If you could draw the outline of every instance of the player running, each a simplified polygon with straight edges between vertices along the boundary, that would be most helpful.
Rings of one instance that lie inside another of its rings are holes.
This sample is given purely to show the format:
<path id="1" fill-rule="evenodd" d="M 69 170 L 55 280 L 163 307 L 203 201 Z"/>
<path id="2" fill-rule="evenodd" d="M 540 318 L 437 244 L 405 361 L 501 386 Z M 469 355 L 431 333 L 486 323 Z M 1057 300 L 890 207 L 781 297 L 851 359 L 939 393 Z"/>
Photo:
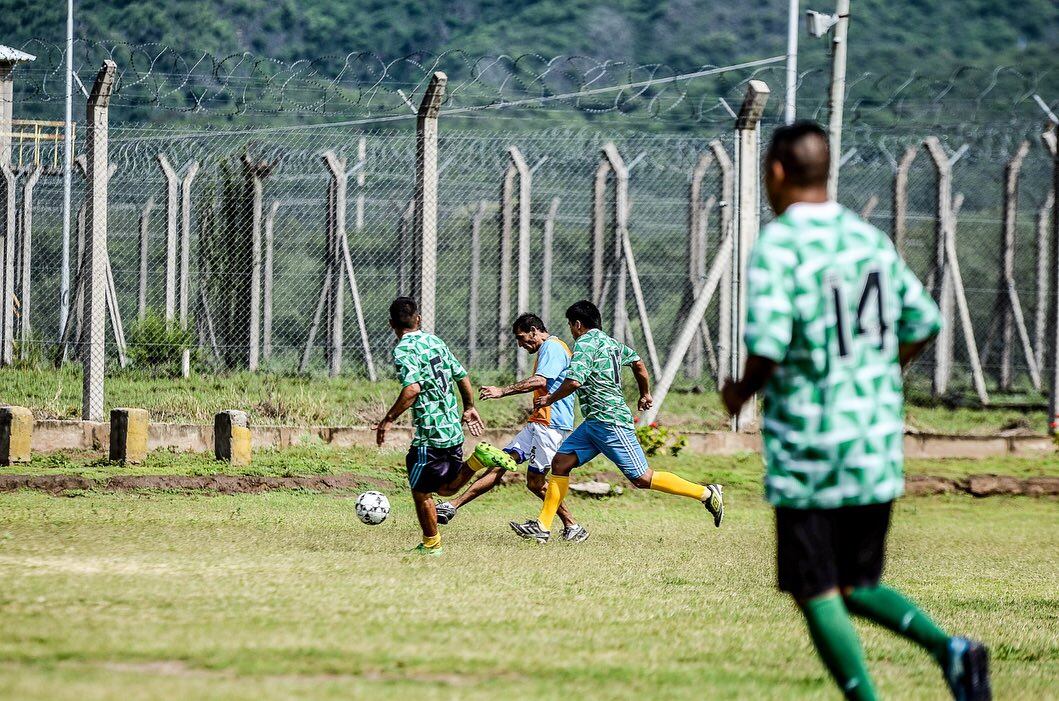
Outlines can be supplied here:
<path id="1" fill-rule="evenodd" d="M 546 477 L 557 449 L 573 429 L 574 413 L 574 396 L 569 396 L 547 407 L 535 408 L 526 425 L 504 449 L 517 463 L 527 463 L 527 489 L 543 500 L 546 495 Z M 506 387 L 484 386 L 479 392 L 480 399 L 489 400 L 531 392 L 538 398 L 558 389 L 566 375 L 571 353 L 567 345 L 559 338 L 548 333 L 543 321 L 536 314 L 526 313 L 519 316 L 513 324 L 513 333 L 518 346 L 537 356 L 531 376 Z M 438 523 L 444 525 L 454 518 L 458 509 L 500 484 L 503 473 L 502 469 L 490 469 L 481 476 L 462 494 L 450 502 L 437 504 Z M 589 537 L 588 531 L 576 523 L 564 503 L 560 503 L 557 512 L 564 526 L 563 540 L 573 542 L 582 542 Z"/>
<path id="2" fill-rule="evenodd" d="M 650 489 L 697 499 L 713 515 L 715 526 L 720 526 L 723 515 L 722 487 L 717 484 L 701 485 L 692 483 L 672 473 L 651 470 L 635 434 L 632 415 L 625 401 L 621 385 L 621 367 L 630 365 L 639 389 L 638 409 L 642 411 L 652 406 L 647 368 L 636 352 L 602 332 L 600 311 L 592 302 L 582 300 L 567 308 L 566 315 L 575 344 L 566 377 L 558 389 L 535 399 L 536 407 L 547 408 L 577 392 L 584 420 L 562 444 L 554 458 L 543 507 L 538 518 L 521 523 L 511 522 L 512 529 L 521 537 L 545 543 L 549 540 L 552 522 L 568 490 L 570 472 L 603 452 L 637 488 Z"/>
<path id="3" fill-rule="evenodd" d="M 471 385 L 466 371 L 441 339 L 420 330 L 420 317 L 415 300 L 401 296 L 390 305 L 390 325 L 398 339 L 393 355 L 397 376 L 403 387 L 393 405 L 377 426 L 377 445 L 383 445 L 388 430 L 405 411 L 412 407 L 415 434 L 406 457 L 408 476 L 417 515 L 423 534 L 423 541 L 414 551 L 423 554 L 440 555 L 442 551 L 433 494 L 453 495 L 471 479 L 477 470 L 484 468 L 516 469 L 514 462 L 503 452 L 485 442 L 479 443 L 470 459 L 465 462 L 462 456 L 463 436 L 460 413 L 452 390 L 454 383 L 461 396 L 463 406 L 462 419 L 473 436 L 481 436 L 484 426 L 474 404 Z"/>
<path id="4" fill-rule="evenodd" d="M 903 493 L 903 445 L 904 407 L 902 371 L 942 328 L 937 306 L 882 233 L 827 197 L 829 155 L 827 134 L 813 122 L 800 122 L 776 129 L 764 163 L 768 199 L 778 218 L 763 230 L 749 258 L 746 339 L 748 356 L 742 380 L 726 382 L 721 396 L 732 415 L 764 387 L 765 494 L 776 509 L 778 584 L 798 602 L 818 653 L 848 699 L 877 699 L 850 613 L 872 621 L 917 643 L 937 661 L 956 700 L 991 699 L 987 648 L 980 643 L 949 635 L 901 593 L 880 583 L 893 500 Z"/>

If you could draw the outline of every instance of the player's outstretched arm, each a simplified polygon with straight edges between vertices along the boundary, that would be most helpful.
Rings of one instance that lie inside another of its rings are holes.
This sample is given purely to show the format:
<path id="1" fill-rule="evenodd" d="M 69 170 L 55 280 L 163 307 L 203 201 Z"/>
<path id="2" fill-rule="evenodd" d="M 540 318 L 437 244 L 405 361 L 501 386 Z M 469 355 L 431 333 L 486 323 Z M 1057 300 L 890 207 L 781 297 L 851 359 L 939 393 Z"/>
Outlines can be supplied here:
<path id="1" fill-rule="evenodd" d="M 550 394 L 545 394 L 535 399 L 534 405 L 537 409 L 549 406 L 573 394 L 582 384 L 574 379 L 566 378 L 557 390 Z"/>
<path id="2" fill-rule="evenodd" d="M 468 426 L 472 436 L 480 436 L 484 430 L 484 423 L 475 407 L 474 402 L 473 389 L 469 377 L 465 375 L 456 383 L 462 400 L 464 409 L 462 417 L 463 422 Z"/>
<path id="3" fill-rule="evenodd" d="M 761 356 L 752 355 L 747 358 L 742 379 L 737 382 L 729 377 L 721 391 L 723 402 L 729 414 L 734 415 L 738 414 L 744 404 L 762 389 L 771 377 L 775 370 L 777 365 L 774 361 Z"/>
<path id="4" fill-rule="evenodd" d="M 639 392 L 638 410 L 644 411 L 650 408 L 653 404 L 653 399 L 650 392 L 650 381 L 648 372 L 645 364 L 642 360 L 638 359 L 629 364 L 635 378 Z"/>
<path id="5" fill-rule="evenodd" d="M 504 387 L 492 386 L 483 386 L 479 391 L 479 398 L 483 400 L 498 399 L 507 396 L 518 394 L 529 393 L 546 387 L 547 383 L 547 379 L 540 375 L 534 375 L 530 377 Z"/>
<path id="6" fill-rule="evenodd" d="M 414 383 L 403 387 L 393 405 L 376 427 L 376 440 L 378 446 L 382 446 L 387 432 L 398 418 L 414 404 L 421 390 L 419 383 Z"/>

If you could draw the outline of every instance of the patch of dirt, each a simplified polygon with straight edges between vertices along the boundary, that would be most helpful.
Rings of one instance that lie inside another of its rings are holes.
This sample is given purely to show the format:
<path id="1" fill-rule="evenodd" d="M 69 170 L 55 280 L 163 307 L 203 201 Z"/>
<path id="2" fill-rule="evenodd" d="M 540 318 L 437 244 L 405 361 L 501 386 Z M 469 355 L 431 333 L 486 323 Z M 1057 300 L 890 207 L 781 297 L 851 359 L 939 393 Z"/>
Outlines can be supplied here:
<path id="1" fill-rule="evenodd" d="M 0 492 L 30 489 L 56 494 L 74 491 L 97 490 L 110 491 L 147 490 L 175 490 L 215 492 L 220 494 L 253 493 L 283 489 L 305 489 L 317 491 L 356 490 L 367 487 L 386 488 L 393 485 L 380 478 L 346 473 L 335 475 L 276 477 L 249 475 L 219 475 L 191 476 L 169 475 L 115 476 L 102 481 L 73 475 L 0 475 Z"/>
<path id="2" fill-rule="evenodd" d="M 927 476 L 909 476 L 906 480 L 907 493 L 911 495 L 927 495 L 963 492 L 976 497 L 1001 496 L 1017 496 L 1052 497 L 1059 496 L 1059 477 L 1036 477 L 1025 479 L 1008 476 L 982 474 L 971 476 L 965 479 L 955 479 Z"/>

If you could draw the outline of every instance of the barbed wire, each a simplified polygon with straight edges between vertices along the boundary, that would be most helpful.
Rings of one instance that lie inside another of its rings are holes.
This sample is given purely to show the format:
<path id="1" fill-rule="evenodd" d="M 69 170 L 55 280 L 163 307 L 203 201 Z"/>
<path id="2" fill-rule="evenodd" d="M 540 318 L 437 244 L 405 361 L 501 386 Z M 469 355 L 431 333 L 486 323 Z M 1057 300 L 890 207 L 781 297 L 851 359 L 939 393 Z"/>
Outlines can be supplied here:
<path id="1" fill-rule="evenodd" d="M 361 125 L 413 119 L 418 97 L 434 72 L 443 69 L 450 77 L 444 110 L 464 118 L 496 118 L 498 109 L 549 115 L 558 112 L 588 117 L 643 118 L 691 124 L 728 122 L 730 103 L 740 100 L 747 81 L 756 77 L 777 88 L 785 83 L 784 65 L 743 64 L 737 72 L 706 64 L 686 73 L 661 63 L 639 64 L 577 55 L 475 55 L 456 48 L 440 52 L 422 51 L 394 58 L 363 51 L 284 61 L 243 51 L 225 55 L 178 49 L 158 43 L 137 44 L 79 39 L 74 44 L 75 71 L 86 85 L 105 58 L 117 62 L 119 72 L 112 105 L 128 119 L 172 121 L 193 116 L 242 118 L 285 116 L 326 120 L 341 117 Z M 1032 96 L 1040 93 L 1049 104 L 1059 106 L 1059 71 L 1027 72 L 1016 66 L 960 66 L 941 76 L 927 72 L 849 72 L 846 116 L 850 124 L 915 126 L 919 128 L 965 122 L 1011 123 L 1039 113 Z M 20 68 L 17 102 L 42 109 L 64 103 L 65 46 L 35 38 L 19 48 L 37 56 L 37 62 Z M 814 66 L 799 73 L 799 114 L 820 119 L 826 112 L 828 70 Z M 781 100 L 774 100 L 769 112 L 774 119 L 782 109 Z"/>

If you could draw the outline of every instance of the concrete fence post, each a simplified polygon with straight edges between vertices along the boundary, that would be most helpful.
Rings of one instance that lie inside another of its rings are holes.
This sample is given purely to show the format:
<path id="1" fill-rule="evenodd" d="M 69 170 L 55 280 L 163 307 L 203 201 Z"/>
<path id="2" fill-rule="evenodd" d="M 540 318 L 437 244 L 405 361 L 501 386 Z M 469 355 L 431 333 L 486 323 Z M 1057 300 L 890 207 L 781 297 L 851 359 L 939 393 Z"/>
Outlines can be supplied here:
<path id="1" fill-rule="evenodd" d="M 517 263 L 518 267 L 516 305 L 516 312 L 520 314 L 530 310 L 530 269 L 532 197 L 532 174 L 520 150 L 513 146 L 508 149 L 510 160 L 516 171 L 519 183 Z M 528 354 L 522 348 L 516 350 L 516 372 L 519 377 L 524 377 L 528 371 Z"/>
<path id="2" fill-rule="evenodd" d="M 344 277 L 341 259 L 341 241 L 345 236 L 346 214 L 346 158 L 337 156 L 333 151 L 328 151 L 321 156 L 329 174 L 328 251 L 328 266 L 331 276 L 331 303 L 329 309 L 328 364 L 329 377 L 336 377 L 341 374 L 343 359 L 344 329 Z"/>
<path id="3" fill-rule="evenodd" d="M 944 325 L 934 344 L 935 358 L 933 381 L 933 392 L 936 397 L 947 393 L 949 383 L 951 379 L 955 340 L 954 324 L 955 320 L 951 273 L 945 250 L 946 239 L 953 230 L 952 197 L 952 175 L 948 157 L 937 137 L 928 137 L 923 143 L 934 164 L 936 175 L 937 209 L 935 228 L 934 267 L 932 277 Z"/>
<path id="4" fill-rule="evenodd" d="M 514 183 L 518 173 L 514 164 L 509 162 L 505 168 L 501 184 L 499 212 L 498 271 L 498 286 L 497 347 L 497 369 L 507 369 L 509 345 L 508 337 L 511 320 L 511 263 L 513 244 L 514 196 Z"/>
<path id="5" fill-rule="evenodd" d="M 1052 160 L 1053 172 L 1051 195 L 1056 210 L 1052 212 L 1050 242 L 1048 254 L 1049 286 L 1050 290 L 1045 338 L 1048 349 L 1046 362 L 1050 372 L 1048 384 L 1050 431 L 1053 435 L 1059 430 L 1059 376 L 1059 144 L 1057 140 L 1058 131 L 1053 127 L 1042 135 L 1042 140 Z"/>
<path id="6" fill-rule="evenodd" d="M 262 343 L 262 356 L 264 360 L 269 361 L 272 355 L 273 327 L 274 254 L 274 228 L 276 215 L 281 205 L 280 200 L 274 200 L 271 204 L 264 225 L 264 261 L 263 284 L 263 303 L 262 320 L 263 324 Z"/>
<path id="7" fill-rule="evenodd" d="M 916 145 L 906 149 L 899 162 L 895 172 L 894 181 L 892 206 L 893 216 L 893 229 L 892 234 L 895 246 L 900 256 L 904 256 L 904 249 L 907 236 L 907 192 L 909 172 L 912 164 L 919 152 L 920 145 Z"/>
<path id="8" fill-rule="evenodd" d="M 363 230 L 364 222 L 366 171 L 366 138 L 362 136 L 358 141 L 358 160 L 359 168 L 356 175 L 357 196 L 356 199 L 355 230 L 359 232 Z"/>
<path id="9" fill-rule="evenodd" d="M 554 231 L 555 222 L 560 201 L 560 197 L 553 197 L 543 225 L 541 297 L 541 317 L 546 325 L 550 325 L 552 288 Z"/>
<path id="10" fill-rule="evenodd" d="M 247 338 L 248 352 L 247 356 L 248 370 L 255 373 L 259 368 L 260 358 L 261 307 L 262 247 L 263 191 L 265 181 L 269 178 L 277 164 L 252 160 L 248 153 L 244 153 L 241 158 L 246 182 L 250 198 L 251 270 L 249 292 L 248 334 Z"/>
<path id="11" fill-rule="evenodd" d="M 1049 190 L 1044 202 L 1038 209 L 1036 215 L 1036 298 L 1034 331 L 1035 335 L 1034 347 L 1037 366 L 1042 373 L 1044 369 L 1047 337 L 1046 333 L 1048 313 L 1050 281 L 1049 268 L 1049 223 L 1055 200 L 1053 191 Z"/>
<path id="12" fill-rule="evenodd" d="M 471 367 L 476 367 L 478 359 L 478 331 L 481 249 L 481 225 L 486 213 L 487 202 L 483 200 L 478 203 L 477 209 L 471 219 L 471 231 L 470 254 L 468 319 L 468 362 Z"/>
<path id="13" fill-rule="evenodd" d="M 118 462 L 124 464 L 142 464 L 146 457 L 148 446 L 149 416 L 147 410 L 138 408 L 115 408 L 110 413 L 109 458 L 110 462 Z"/>
<path id="14" fill-rule="evenodd" d="M 591 298 L 597 306 L 602 305 L 602 301 L 604 282 L 606 225 L 607 219 L 605 203 L 607 177 L 611 170 L 609 161 L 604 157 L 600 161 L 593 178 L 593 201 L 591 215 L 591 242 L 592 256 L 591 279 Z"/>
<path id="15" fill-rule="evenodd" d="M 747 288 L 746 271 L 750 252 L 757 238 L 759 227 L 760 138 L 759 123 L 770 92 L 768 86 L 760 80 L 751 80 L 736 121 L 736 162 L 737 194 L 735 219 L 736 231 L 733 241 L 732 272 L 732 331 L 730 335 L 732 346 L 729 367 L 734 377 L 741 377 L 746 356 L 746 350 L 742 332 L 747 306 Z M 756 400 L 745 403 L 742 413 L 733 422 L 733 430 L 744 430 L 756 423 Z"/>
<path id="16" fill-rule="evenodd" d="M 0 366 L 10 365 L 13 361 L 14 311 L 15 244 L 16 232 L 16 176 L 7 163 L 0 163 L 0 177 L 3 181 L 0 193 L 3 198 L 3 220 L 0 224 L 0 292 L 3 296 L 0 300 Z"/>
<path id="17" fill-rule="evenodd" d="M 16 406 L 2 405 L 0 409 L 0 465 L 5 466 L 17 463 L 28 463 L 31 458 L 32 435 L 34 423 L 32 412 L 28 408 Z"/>
<path id="18" fill-rule="evenodd" d="M 246 412 L 237 410 L 226 410 L 216 413 L 214 423 L 214 448 L 216 460 L 229 462 L 234 466 L 245 466 L 251 463 L 251 433 Z"/>
<path id="19" fill-rule="evenodd" d="M 149 253 L 150 221 L 151 215 L 155 207 L 155 199 L 152 194 L 147 201 L 139 217 L 139 272 L 137 318 L 142 321 L 146 318 L 147 305 Z"/>
<path id="20" fill-rule="evenodd" d="M 999 385 L 1002 391 L 1009 391 L 1012 386 L 1012 348 L 1014 341 L 1016 311 L 1014 307 L 1015 302 L 1007 291 L 1015 285 L 1015 256 L 1019 177 L 1023 161 L 1029 150 L 1029 141 L 1024 140 L 1019 145 L 1015 153 L 1005 166 L 1003 201 L 1002 246 L 1002 262 L 997 307 L 1001 329 L 1001 345 Z"/>
<path id="21" fill-rule="evenodd" d="M 107 237 L 108 231 L 107 212 L 109 179 L 108 148 L 109 104 L 116 73 L 116 63 L 106 59 L 96 77 L 87 105 L 88 123 L 86 139 L 87 157 L 86 168 L 89 191 L 86 219 L 86 244 L 87 278 L 84 282 L 85 295 L 84 310 L 88 344 L 83 356 L 83 396 L 82 419 L 88 421 L 104 421 L 104 394 Z"/>
<path id="22" fill-rule="evenodd" d="M 200 167 L 198 160 L 192 160 L 187 165 L 180 186 L 181 218 L 179 248 L 178 321 L 182 330 L 187 331 L 189 322 L 190 274 L 191 204 L 191 194 L 192 186 Z M 190 377 L 190 348 L 183 348 L 181 361 L 182 377 Z"/>
<path id="23" fill-rule="evenodd" d="M 156 160 L 166 180 L 166 240 L 164 302 L 164 317 L 167 323 L 174 322 L 176 315 L 178 236 L 179 201 L 180 177 L 164 153 L 156 154 Z"/>
<path id="24" fill-rule="evenodd" d="M 434 72 L 419 108 L 417 118 L 415 205 L 413 233 L 417 263 L 414 278 L 413 295 L 419 303 L 423 331 L 435 333 L 436 312 L 438 176 L 437 162 L 438 152 L 438 119 L 448 77 L 442 72 Z"/>
<path id="25" fill-rule="evenodd" d="M 43 166 L 37 165 L 29 171 L 22 188 L 21 214 L 19 224 L 20 249 L 20 270 L 19 274 L 20 294 L 19 335 L 20 343 L 20 358 L 24 360 L 29 359 L 32 329 L 31 316 L 32 273 L 32 245 L 34 189 L 43 171 Z"/>

